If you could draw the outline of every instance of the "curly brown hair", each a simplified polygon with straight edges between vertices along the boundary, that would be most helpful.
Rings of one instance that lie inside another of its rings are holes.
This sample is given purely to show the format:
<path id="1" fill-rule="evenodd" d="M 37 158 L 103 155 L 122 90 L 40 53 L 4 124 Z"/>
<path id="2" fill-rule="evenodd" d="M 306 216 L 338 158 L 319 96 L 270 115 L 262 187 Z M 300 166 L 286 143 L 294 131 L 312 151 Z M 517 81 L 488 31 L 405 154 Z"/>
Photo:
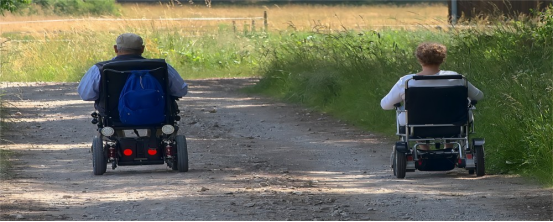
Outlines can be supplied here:
<path id="1" fill-rule="evenodd" d="M 429 42 L 425 42 L 418 45 L 415 54 L 419 61 L 422 65 L 438 65 L 442 64 L 446 57 L 447 51 L 447 50 L 446 46 L 442 44 Z"/>

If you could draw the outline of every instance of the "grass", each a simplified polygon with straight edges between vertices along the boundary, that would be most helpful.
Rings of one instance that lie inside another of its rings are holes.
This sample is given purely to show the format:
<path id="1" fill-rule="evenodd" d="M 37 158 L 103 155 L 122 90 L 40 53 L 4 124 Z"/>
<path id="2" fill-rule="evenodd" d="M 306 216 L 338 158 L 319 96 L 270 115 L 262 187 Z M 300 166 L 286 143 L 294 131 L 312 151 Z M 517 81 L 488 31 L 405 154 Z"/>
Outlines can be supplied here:
<path id="1" fill-rule="evenodd" d="M 52 81 L 56 82 L 71 81 L 79 81 L 88 68 L 99 61 L 111 59 L 115 54 L 113 50 L 114 40 L 120 33 L 102 33 L 85 31 L 59 34 L 50 34 L 39 38 L 32 36 L 17 36 L 21 38 L 28 38 L 30 42 L 10 42 L 11 53 L 3 57 L 7 65 L 1 67 L 0 81 Z M 258 58 L 258 52 L 267 37 L 263 35 L 250 35 L 243 37 L 231 35 L 207 35 L 203 38 L 191 37 L 184 37 L 184 33 L 175 30 L 171 32 L 152 30 L 128 30 L 142 34 L 146 42 L 146 50 L 145 57 L 154 58 L 164 58 L 182 74 L 186 79 L 224 77 L 250 76 L 259 63 Z M 31 60 L 33 65 L 28 65 Z"/>
<path id="2" fill-rule="evenodd" d="M 263 12 L 267 12 L 269 30 L 279 32 L 288 30 L 305 31 L 310 31 L 314 29 L 321 29 L 339 31 L 346 27 L 350 29 L 364 29 L 377 27 L 381 25 L 418 25 L 422 24 L 434 26 L 447 26 L 447 6 L 443 4 L 423 4 L 396 6 L 392 5 L 335 5 L 331 6 L 321 5 L 274 4 L 247 6 L 215 5 L 211 8 L 200 5 L 147 5 L 125 4 L 119 6 L 118 15 L 102 16 L 107 19 L 112 18 L 127 19 L 122 21 L 65 21 L 46 23 L 27 23 L 3 24 L 0 32 L 25 32 L 36 33 L 80 30 L 103 31 L 117 31 L 120 25 L 138 27 L 155 25 L 158 29 L 167 28 L 177 28 L 191 31 L 198 30 L 217 30 L 220 24 L 232 25 L 232 21 L 178 21 L 174 22 L 130 21 L 129 19 L 143 18 L 148 19 L 171 18 L 234 18 L 263 17 Z M 35 14 L 26 16 L 10 14 L 2 18 L 3 22 L 67 19 L 67 16 L 51 14 Z M 239 28 L 245 23 L 251 24 L 250 20 L 236 20 Z M 95 14 L 86 14 L 79 16 L 73 16 L 70 18 L 89 18 Z M 258 28 L 263 27 L 263 20 L 256 20 Z"/>
<path id="3" fill-rule="evenodd" d="M 14 155 L 11 151 L 7 150 L 2 147 L 2 144 L 5 144 L 6 142 L 3 136 L 3 132 L 7 129 L 7 125 L 5 121 L 6 114 L 5 109 L 6 111 L 5 105 L 2 99 L 2 94 L 0 94 L 0 179 L 7 179 L 11 177 L 10 173 L 11 163 L 10 165 L 9 158 Z"/>
<path id="4" fill-rule="evenodd" d="M 10 171 L 11 167 L 12 167 L 10 162 L 9 159 L 11 157 L 14 155 L 11 151 L 3 149 L 0 149 L 0 179 L 5 180 L 5 179 L 9 179 L 12 176 Z"/>
<path id="5" fill-rule="evenodd" d="M 359 6 L 337 5 L 333 6 L 315 5 L 295 5 L 291 4 L 277 5 L 237 6 L 228 5 L 209 8 L 199 5 L 145 5 L 127 4 L 118 6 L 120 15 L 104 16 L 105 19 L 124 19 L 113 21 L 87 19 L 89 15 L 71 17 L 78 20 L 43 23 L 22 23 L 4 24 L 0 26 L 0 38 L 7 38 L 10 53 L 2 59 L 11 65 L 0 67 L 0 81 L 78 81 L 86 70 L 97 61 L 107 60 L 113 57 L 112 47 L 115 37 L 121 32 L 136 32 L 146 38 L 146 57 L 165 58 L 186 78 L 202 78 L 248 76 L 256 75 L 267 48 L 277 45 L 275 38 L 268 38 L 269 34 L 287 33 L 291 32 L 317 30 L 323 32 L 335 32 L 347 27 L 355 29 L 364 29 L 371 25 L 426 24 L 442 24 L 446 21 L 447 9 L 444 4 L 431 4 L 392 6 Z M 129 19 L 142 18 L 150 19 L 163 18 L 262 17 L 265 10 L 269 13 L 269 33 L 262 32 L 263 20 L 257 20 L 256 27 L 248 20 L 226 21 L 178 21 L 156 20 L 137 21 Z M 2 18 L 3 22 L 32 21 L 58 19 L 67 19 L 67 17 L 45 12 L 31 15 L 11 14 Z M 31 60 L 33 65 L 29 66 Z"/>

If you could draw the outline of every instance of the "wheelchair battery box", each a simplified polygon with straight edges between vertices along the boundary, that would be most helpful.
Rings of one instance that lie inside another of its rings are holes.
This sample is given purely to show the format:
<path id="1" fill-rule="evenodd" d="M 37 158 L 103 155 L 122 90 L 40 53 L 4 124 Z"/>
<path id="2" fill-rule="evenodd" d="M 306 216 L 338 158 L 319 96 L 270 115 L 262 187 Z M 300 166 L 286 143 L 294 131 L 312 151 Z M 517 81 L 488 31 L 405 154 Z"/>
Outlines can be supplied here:
<path id="1" fill-rule="evenodd" d="M 140 137 L 138 138 L 123 138 L 119 139 L 119 163 L 130 162 L 138 162 L 135 164 L 139 164 L 142 162 L 146 162 L 155 161 L 153 162 L 163 161 L 163 150 L 160 145 L 161 141 L 154 137 L 149 138 L 147 137 Z"/>
<path id="2" fill-rule="evenodd" d="M 429 152 L 419 153 L 419 161 L 415 162 L 416 168 L 420 171 L 448 171 L 454 169 L 456 165 L 457 161 L 457 155 L 450 152 L 431 151 Z"/>

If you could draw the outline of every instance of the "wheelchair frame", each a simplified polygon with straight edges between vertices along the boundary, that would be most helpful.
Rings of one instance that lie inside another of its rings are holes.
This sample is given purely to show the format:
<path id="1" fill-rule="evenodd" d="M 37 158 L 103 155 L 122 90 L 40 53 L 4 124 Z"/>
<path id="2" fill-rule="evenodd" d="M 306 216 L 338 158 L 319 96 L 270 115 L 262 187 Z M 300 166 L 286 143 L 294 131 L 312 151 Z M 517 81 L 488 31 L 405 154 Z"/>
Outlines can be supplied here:
<path id="1" fill-rule="evenodd" d="M 119 165 L 141 165 L 166 164 L 175 171 L 188 172 L 188 155 L 185 135 L 177 135 L 179 129 L 177 124 L 180 119 L 179 112 L 176 102 L 177 98 L 169 97 L 169 85 L 167 65 L 164 59 L 137 59 L 135 60 L 119 60 L 106 63 L 101 70 L 100 89 L 100 96 L 98 105 L 102 107 L 102 113 L 95 111 L 91 114 L 93 118 L 91 122 L 97 126 L 97 136 L 94 137 L 92 145 L 93 163 L 93 173 L 100 176 L 106 172 L 107 164 L 111 163 L 113 170 Z M 130 72 L 134 70 L 147 70 L 160 82 L 165 93 L 165 121 L 159 124 L 143 125 L 125 125 L 119 121 L 118 104 L 119 96 Z M 126 130 L 133 130 L 137 137 L 128 137 L 124 134 L 120 135 Z M 149 130 L 149 135 L 143 137 L 138 133 L 138 129 Z"/>
<path id="2" fill-rule="evenodd" d="M 472 101 L 467 106 L 465 115 L 466 120 L 461 125 L 449 123 L 420 123 L 410 124 L 409 119 L 409 109 L 401 109 L 401 104 L 395 104 L 396 110 L 396 135 L 399 136 L 399 141 L 394 145 L 391 160 L 394 175 L 398 178 L 404 178 L 406 172 L 423 171 L 445 171 L 450 170 L 456 167 L 468 169 L 470 175 L 476 173 L 477 177 L 485 175 L 484 156 L 484 146 L 485 140 L 480 138 L 474 138 L 469 145 L 469 134 L 475 133 L 474 121 L 470 122 L 470 110 L 474 109 L 476 101 Z M 458 97 L 460 98 L 464 96 L 467 103 L 468 80 L 462 75 L 440 75 L 438 76 L 415 76 L 411 79 L 407 80 L 405 85 L 406 95 L 408 92 L 410 81 L 427 80 L 445 80 L 454 81 L 461 80 L 466 91 Z M 423 130 L 431 130 L 436 129 L 449 130 L 454 129 L 459 126 L 458 133 L 454 136 L 442 136 L 448 134 L 440 132 L 433 134 L 438 136 L 434 136 L 428 135 L 418 136 L 415 132 Z M 439 88 L 443 90 L 447 89 L 451 90 L 455 89 L 459 89 L 460 85 L 453 86 L 419 86 L 410 88 Z M 436 145 L 436 150 L 431 150 L 425 151 L 417 149 L 422 145 L 428 146 L 432 143 Z M 406 123 L 403 133 L 399 121 L 399 115 L 404 112 Z M 440 149 L 442 144 L 453 144 L 455 148 Z M 446 98 L 439 91 L 435 91 L 436 97 Z"/>

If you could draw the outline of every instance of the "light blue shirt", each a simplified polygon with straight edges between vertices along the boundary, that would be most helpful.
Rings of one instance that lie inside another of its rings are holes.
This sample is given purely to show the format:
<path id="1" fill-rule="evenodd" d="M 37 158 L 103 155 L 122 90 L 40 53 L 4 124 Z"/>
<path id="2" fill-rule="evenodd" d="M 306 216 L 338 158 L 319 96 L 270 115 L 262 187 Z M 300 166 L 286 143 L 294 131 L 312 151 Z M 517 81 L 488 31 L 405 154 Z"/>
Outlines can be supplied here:
<path id="1" fill-rule="evenodd" d="M 86 73 L 81 80 L 77 89 L 80 96 L 82 100 L 87 101 L 94 101 L 99 99 L 100 72 L 98 67 L 94 64 Z M 184 82 L 184 81 L 177 71 L 171 66 L 168 64 L 169 91 L 170 95 L 177 97 L 182 97 L 186 95 L 188 91 L 188 84 Z"/>

